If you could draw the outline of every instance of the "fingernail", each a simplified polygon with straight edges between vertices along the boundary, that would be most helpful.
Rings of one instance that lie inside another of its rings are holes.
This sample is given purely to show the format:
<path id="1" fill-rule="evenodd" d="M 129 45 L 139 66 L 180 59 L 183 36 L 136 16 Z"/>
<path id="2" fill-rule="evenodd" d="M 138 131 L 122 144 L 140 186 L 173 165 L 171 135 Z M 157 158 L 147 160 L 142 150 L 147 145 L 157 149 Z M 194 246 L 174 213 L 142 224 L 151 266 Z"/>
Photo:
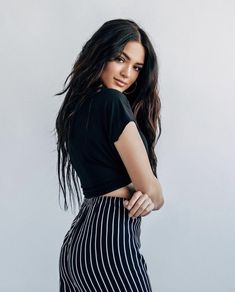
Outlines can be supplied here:
<path id="1" fill-rule="evenodd" d="M 124 201 L 124 202 L 125 207 L 128 203 L 127 201 Z"/>

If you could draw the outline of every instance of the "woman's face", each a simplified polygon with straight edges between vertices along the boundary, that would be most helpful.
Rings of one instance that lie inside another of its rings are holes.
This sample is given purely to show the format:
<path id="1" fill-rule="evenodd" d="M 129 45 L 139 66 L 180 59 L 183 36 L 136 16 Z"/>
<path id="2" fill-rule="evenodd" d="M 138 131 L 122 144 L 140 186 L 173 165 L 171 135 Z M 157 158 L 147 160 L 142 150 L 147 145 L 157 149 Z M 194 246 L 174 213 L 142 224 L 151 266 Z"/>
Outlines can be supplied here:
<path id="1" fill-rule="evenodd" d="M 113 60 L 106 63 L 100 78 L 102 83 L 108 88 L 112 88 L 118 90 L 122 92 L 126 90 L 135 82 L 138 77 L 140 71 L 144 64 L 145 50 L 142 44 L 138 42 L 134 41 L 129 41 L 126 45 L 123 50 L 117 58 Z M 119 82 L 118 80 L 123 81 Z"/>

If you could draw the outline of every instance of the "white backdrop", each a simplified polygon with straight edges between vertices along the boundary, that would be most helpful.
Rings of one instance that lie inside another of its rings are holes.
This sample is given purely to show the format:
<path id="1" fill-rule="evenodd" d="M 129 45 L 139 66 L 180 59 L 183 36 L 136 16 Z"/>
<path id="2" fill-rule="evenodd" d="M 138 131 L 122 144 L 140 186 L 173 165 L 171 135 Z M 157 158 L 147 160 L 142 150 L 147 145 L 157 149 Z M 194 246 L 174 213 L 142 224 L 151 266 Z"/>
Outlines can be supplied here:
<path id="1" fill-rule="evenodd" d="M 159 61 L 160 77 L 160 91 L 162 103 L 162 135 L 156 149 L 159 162 L 158 175 L 166 202 L 163 208 L 142 219 L 142 252 L 146 259 L 154 292 L 235 292 L 235 242 L 234 219 L 235 192 L 234 184 L 235 174 L 235 140 L 235 92 L 234 87 L 235 35 L 234 2 L 227 0 L 133 1 L 128 0 L 110 1 L 32 1 L 20 0 L 1 3 L 0 21 L 1 43 L 1 113 L 0 118 L 1 140 L 1 181 L 0 226 L 1 230 L 0 251 L 0 292 L 58 292 L 58 257 L 63 238 L 75 216 L 70 212 L 64 212 L 58 205 L 58 183 L 56 175 L 56 151 L 55 138 L 52 133 L 57 113 L 63 97 L 52 96 L 62 89 L 63 83 L 84 43 L 105 21 L 115 18 L 131 18 L 146 30 L 155 47 Z"/>

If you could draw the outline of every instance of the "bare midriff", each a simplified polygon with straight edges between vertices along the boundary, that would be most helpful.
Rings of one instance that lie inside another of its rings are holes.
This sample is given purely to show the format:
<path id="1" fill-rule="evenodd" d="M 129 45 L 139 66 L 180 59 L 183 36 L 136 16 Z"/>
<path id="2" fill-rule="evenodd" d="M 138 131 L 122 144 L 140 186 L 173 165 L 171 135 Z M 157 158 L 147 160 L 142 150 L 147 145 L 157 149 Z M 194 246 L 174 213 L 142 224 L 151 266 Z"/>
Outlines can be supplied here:
<path id="1" fill-rule="evenodd" d="M 118 189 L 116 189 L 108 193 L 103 194 L 102 196 L 119 197 L 123 198 L 130 199 L 135 191 L 133 184 L 134 183 L 130 183 L 130 184 L 125 186 Z"/>

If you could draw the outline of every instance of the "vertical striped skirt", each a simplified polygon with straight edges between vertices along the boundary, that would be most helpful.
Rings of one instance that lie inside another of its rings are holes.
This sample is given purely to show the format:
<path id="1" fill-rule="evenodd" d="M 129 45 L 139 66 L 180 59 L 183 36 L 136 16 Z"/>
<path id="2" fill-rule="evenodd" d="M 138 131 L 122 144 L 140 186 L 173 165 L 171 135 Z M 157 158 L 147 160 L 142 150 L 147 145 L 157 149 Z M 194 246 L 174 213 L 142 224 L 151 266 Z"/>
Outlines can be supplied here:
<path id="1" fill-rule="evenodd" d="M 147 271 L 147 265 L 143 256 L 140 251 L 141 241 L 140 243 L 141 225 L 141 216 L 134 218 L 128 216 L 129 211 L 123 206 L 124 198 L 118 197 L 98 196 L 100 197 L 85 198 L 77 215 L 73 221 L 69 230 L 66 234 L 60 251 L 59 262 L 59 276 L 60 292 L 106 292 L 152 292 L 151 286 Z"/>

